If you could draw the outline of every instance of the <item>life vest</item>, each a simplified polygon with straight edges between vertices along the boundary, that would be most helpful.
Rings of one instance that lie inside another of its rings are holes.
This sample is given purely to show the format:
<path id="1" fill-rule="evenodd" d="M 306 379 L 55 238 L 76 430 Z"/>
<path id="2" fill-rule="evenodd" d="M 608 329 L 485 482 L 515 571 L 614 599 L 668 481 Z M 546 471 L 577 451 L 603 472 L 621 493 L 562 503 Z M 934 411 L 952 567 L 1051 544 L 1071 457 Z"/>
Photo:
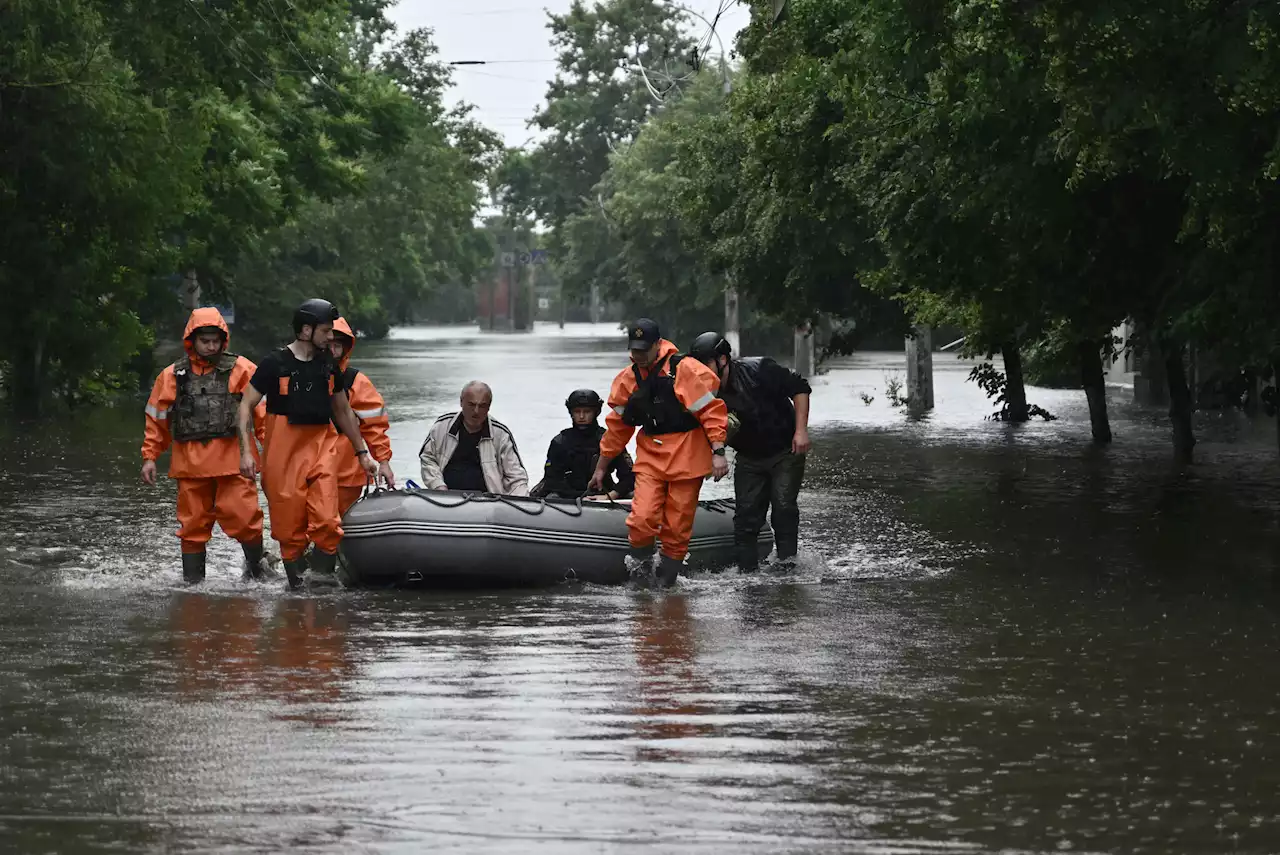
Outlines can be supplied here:
<path id="1" fill-rule="evenodd" d="M 341 371 L 340 375 L 345 396 L 350 400 L 353 384 L 359 373 L 358 369 L 349 366 Z M 333 416 L 331 409 L 329 419 L 334 428 L 341 433 L 341 430 Z"/>
<path id="2" fill-rule="evenodd" d="M 320 354 L 310 361 L 299 361 L 287 346 L 280 350 L 281 373 L 277 380 L 278 386 L 274 394 L 267 394 L 267 409 L 269 413 L 286 416 L 289 424 L 312 426 L 329 424 L 332 414 L 331 399 L 335 386 L 335 367 L 331 360 Z"/>
<path id="3" fill-rule="evenodd" d="M 599 442 L 604 430 L 593 426 L 589 440 L 585 437 L 574 436 L 573 439 L 577 441 L 570 444 L 567 457 L 568 471 L 564 473 L 569 484 L 576 487 L 580 482 L 584 491 L 599 459 Z M 606 480 L 611 481 L 610 477 L 606 474 Z M 610 483 L 606 488 L 612 488 Z"/>
<path id="4" fill-rule="evenodd" d="M 176 398 L 171 417 L 171 432 L 174 442 L 209 441 L 215 439 L 235 436 L 237 431 L 237 419 L 242 393 L 233 393 L 229 390 L 231 374 L 237 363 L 237 355 L 224 352 L 218 358 L 213 371 L 201 375 L 192 371 L 190 356 L 183 356 L 173 365 L 176 384 Z"/>
<path id="5" fill-rule="evenodd" d="M 673 354 L 662 358 L 651 367 L 647 378 L 642 377 L 637 366 L 632 366 L 636 381 L 636 389 L 627 401 L 621 418 L 626 424 L 641 428 L 645 434 L 652 436 L 693 431 L 701 427 L 701 422 L 680 403 L 674 391 L 675 376 L 679 362 L 684 358 L 684 354 Z M 662 368 L 669 363 L 670 373 L 662 374 Z"/>
<path id="6" fill-rule="evenodd" d="M 556 474 L 558 478 L 557 486 L 566 487 L 575 492 L 573 498 L 585 491 L 599 459 L 599 442 L 605 430 L 594 424 L 589 431 L 578 431 L 575 427 L 561 433 L 557 440 L 565 454 L 564 464 L 567 468 Z M 603 485 L 605 491 L 613 490 L 616 485 L 611 473 L 607 473 Z"/>
<path id="7" fill-rule="evenodd" d="M 354 384 L 355 380 L 359 373 L 358 369 L 349 366 L 341 372 L 342 384 L 344 390 L 349 397 Z"/>

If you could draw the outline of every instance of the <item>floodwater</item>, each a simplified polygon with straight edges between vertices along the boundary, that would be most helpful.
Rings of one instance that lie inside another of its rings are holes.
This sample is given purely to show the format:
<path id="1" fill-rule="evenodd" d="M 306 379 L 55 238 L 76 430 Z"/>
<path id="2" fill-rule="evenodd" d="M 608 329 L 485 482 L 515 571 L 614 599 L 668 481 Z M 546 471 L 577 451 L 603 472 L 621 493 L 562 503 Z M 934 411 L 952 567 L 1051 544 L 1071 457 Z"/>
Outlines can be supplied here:
<path id="1" fill-rule="evenodd" d="M 1273 427 L 1229 415 L 1202 418 L 1196 467 L 1173 466 L 1163 415 L 1114 401 L 1115 446 L 1092 450 L 1081 393 L 1030 390 L 1060 421 L 1011 427 L 982 420 L 989 406 L 965 377 L 968 365 L 939 355 L 936 412 L 915 422 L 885 402 L 886 375 L 902 375 L 900 355 L 867 354 L 838 362 L 813 382 L 813 450 L 803 502 L 803 560 L 797 571 L 688 578 L 672 594 L 576 586 L 529 592 L 347 592 L 300 596 L 240 581 L 237 549 L 219 534 L 211 548 L 210 581 L 193 591 L 180 587 L 172 483 L 139 485 L 140 406 L 0 434 L 0 852 L 464 852 L 967 853 L 971 852 L 1264 853 L 1280 851 L 1280 634 L 1275 579 L 1278 496 Z M 452 407 L 465 380 L 483 378 L 495 388 L 494 416 L 512 427 L 532 470 L 567 417 L 561 401 L 577 385 L 604 388 L 625 357 L 610 327 L 545 327 L 530 336 L 483 336 L 466 329 L 405 329 L 354 354 L 390 402 L 397 473 L 416 476 L 416 450 L 433 415 Z"/>

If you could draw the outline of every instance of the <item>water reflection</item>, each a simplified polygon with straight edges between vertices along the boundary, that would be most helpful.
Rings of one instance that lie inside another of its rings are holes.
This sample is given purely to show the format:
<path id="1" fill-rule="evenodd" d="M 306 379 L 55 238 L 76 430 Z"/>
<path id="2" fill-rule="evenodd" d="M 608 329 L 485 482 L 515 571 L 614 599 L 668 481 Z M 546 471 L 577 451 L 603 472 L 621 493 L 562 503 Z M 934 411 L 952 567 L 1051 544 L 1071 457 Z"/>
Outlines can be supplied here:
<path id="1" fill-rule="evenodd" d="M 348 654 L 347 605 L 337 600 L 288 597 L 272 603 L 245 597 L 223 597 L 185 591 L 175 596 L 170 612 L 170 633 L 167 646 L 173 659 L 179 697 L 188 702 L 205 702 L 223 697 L 278 700 L 283 704 L 273 715 L 280 720 L 301 722 L 316 726 L 332 725 L 342 720 L 341 709 L 345 686 L 355 673 L 355 666 Z"/>
<path id="2" fill-rule="evenodd" d="M 262 663 L 260 652 L 263 624 L 258 612 L 259 602 L 247 598 L 210 596 L 203 593 L 182 593 L 175 596 L 170 611 L 170 631 L 167 641 L 176 672 L 178 693 L 183 700 L 204 702 L 222 695 L 240 695 L 254 690 L 261 683 Z"/>
<path id="3" fill-rule="evenodd" d="M 280 601 L 267 634 L 264 658 L 264 688 L 269 695 L 284 701 L 287 707 L 280 715 L 283 719 L 307 722 L 316 725 L 333 724 L 341 719 L 337 702 L 342 699 L 345 682 L 354 675 L 354 666 L 347 654 L 347 621 L 345 607 L 340 601 L 305 598 L 288 598 Z"/>
<path id="4" fill-rule="evenodd" d="M 687 598 L 680 594 L 637 597 L 631 625 L 636 661 L 638 666 L 640 703 L 635 710 L 635 729 L 643 740 L 680 740 L 710 733 L 712 728 L 696 719 L 710 712 L 710 707 L 693 699 L 707 692 L 707 687 L 697 673 L 697 640 Z M 670 746 L 640 743 L 636 751 L 637 760 L 679 761 L 682 751 Z"/>

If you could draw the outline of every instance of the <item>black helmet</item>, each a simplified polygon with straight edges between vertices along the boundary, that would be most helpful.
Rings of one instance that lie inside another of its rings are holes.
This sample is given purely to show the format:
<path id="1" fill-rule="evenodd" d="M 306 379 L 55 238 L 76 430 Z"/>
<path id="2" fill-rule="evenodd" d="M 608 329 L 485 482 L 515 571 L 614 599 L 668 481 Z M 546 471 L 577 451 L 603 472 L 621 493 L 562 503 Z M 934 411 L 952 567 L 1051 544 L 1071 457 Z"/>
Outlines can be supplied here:
<path id="1" fill-rule="evenodd" d="M 602 409 L 604 402 L 594 390 L 585 388 L 573 391 L 565 401 L 565 407 L 571 412 L 577 408 L 594 408 L 597 418 Z"/>
<path id="2" fill-rule="evenodd" d="M 293 317 L 293 329 L 295 335 L 299 334 L 303 326 L 310 325 L 315 326 L 336 321 L 340 316 L 338 309 L 331 303 L 323 299 L 315 298 L 304 301 L 295 311 Z"/>
<path id="3" fill-rule="evenodd" d="M 732 348 L 728 340 L 715 331 L 709 331 L 697 336 L 688 352 L 694 358 L 704 362 L 712 360 L 719 356 L 731 356 Z"/>

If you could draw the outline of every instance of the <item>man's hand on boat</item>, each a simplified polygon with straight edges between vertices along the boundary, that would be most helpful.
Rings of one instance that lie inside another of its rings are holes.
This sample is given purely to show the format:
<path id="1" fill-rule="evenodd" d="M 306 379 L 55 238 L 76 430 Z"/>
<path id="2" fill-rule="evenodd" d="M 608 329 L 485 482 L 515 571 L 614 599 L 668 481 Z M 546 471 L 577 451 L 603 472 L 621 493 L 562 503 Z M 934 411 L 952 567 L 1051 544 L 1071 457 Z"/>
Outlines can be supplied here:
<path id="1" fill-rule="evenodd" d="M 384 481 L 388 489 L 394 490 L 396 486 L 395 476 L 389 461 L 384 461 L 378 465 L 378 474 Z M 377 483 L 377 477 L 373 483 Z"/>
<path id="2" fill-rule="evenodd" d="M 587 492 L 589 496 L 593 495 L 604 494 L 603 485 L 608 469 L 609 459 L 601 458 L 588 483 L 587 488 Z"/>
<path id="3" fill-rule="evenodd" d="M 380 470 L 380 465 L 373 458 L 371 453 L 366 448 L 357 451 L 357 459 L 366 476 L 372 480 L 376 485 Z"/>
<path id="4" fill-rule="evenodd" d="M 723 453 L 717 453 L 712 458 L 712 478 L 717 482 L 729 474 L 729 466 L 726 458 Z M 723 449 L 723 443 L 713 443 L 713 447 L 717 452 Z"/>

